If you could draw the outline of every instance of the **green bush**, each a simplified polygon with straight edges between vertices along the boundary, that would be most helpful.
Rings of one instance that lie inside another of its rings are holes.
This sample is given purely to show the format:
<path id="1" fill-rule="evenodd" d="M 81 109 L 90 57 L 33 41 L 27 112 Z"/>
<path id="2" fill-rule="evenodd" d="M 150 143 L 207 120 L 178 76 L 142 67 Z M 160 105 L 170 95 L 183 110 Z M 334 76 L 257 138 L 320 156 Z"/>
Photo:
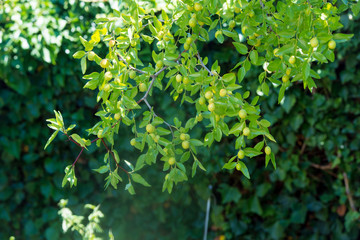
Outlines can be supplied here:
<path id="1" fill-rule="evenodd" d="M 62 198 L 69 198 L 69 204 L 75 213 L 79 213 L 84 203 L 101 204 L 100 210 L 105 214 L 103 229 L 112 229 L 116 239 L 202 239 L 207 197 L 211 197 L 212 202 L 209 239 L 225 235 L 227 239 L 281 239 L 285 238 L 310 239 L 359 239 L 358 212 L 350 209 L 343 176 L 347 174 L 352 197 L 355 202 L 360 196 L 358 176 L 360 115 L 359 92 L 359 17 L 348 18 L 350 12 L 343 15 L 341 19 L 347 32 L 356 34 L 350 42 L 338 44 L 336 62 L 320 67 L 318 72 L 322 77 L 314 94 L 304 92 L 301 84 L 290 89 L 281 105 L 277 104 L 277 89 L 270 90 L 269 97 L 261 97 L 261 106 L 266 118 L 275 125 L 270 129 L 279 144 L 271 146 L 277 157 L 278 169 L 265 168 L 263 159 L 254 159 L 246 162 L 252 177 L 250 182 L 237 172 L 230 174 L 221 170 L 226 158 L 233 155 L 233 139 L 224 140 L 209 151 L 200 151 L 201 159 L 207 169 L 185 184 L 178 185 L 172 194 L 161 193 L 161 184 L 165 175 L 158 174 L 162 167 L 144 169 L 143 174 L 154 187 L 150 190 L 138 186 L 136 198 L 119 190 L 103 190 L 103 178 L 92 171 L 102 159 L 106 149 L 92 149 L 79 160 L 77 171 L 79 183 L 77 189 L 61 188 L 64 167 L 72 163 L 78 153 L 78 148 L 67 142 L 65 136 L 60 136 L 55 148 L 51 145 L 46 151 L 42 150 L 50 133 L 43 122 L 52 115 L 52 109 L 62 109 L 66 124 L 75 123 L 83 129 L 90 128 L 97 120 L 91 117 L 97 110 L 95 95 L 88 91 L 83 92 L 80 65 L 70 57 L 81 46 L 77 36 L 92 32 L 90 22 L 96 13 L 109 11 L 98 3 L 77 3 L 70 6 L 67 1 L 41 1 L 55 19 L 70 17 L 65 28 L 71 33 L 72 26 L 78 29 L 69 37 L 64 36 L 62 41 L 52 45 L 43 40 L 39 46 L 32 45 L 29 49 L 23 48 L 23 43 L 10 29 L 14 22 L 8 20 L 8 14 L 1 8 L 0 76 L 1 80 L 0 101 L 1 124 L 0 133 L 0 144 L 2 163 L 0 171 L 0 238 L 5 239 L 14 234 L 19 239 L 74 239 L 71 233 L 63 236 L 56 203 Z M 219 49 L 216 40 L 203 47 L 201 54 L 209 56 L 209 61 L 221 58 L 221 65 L 224 69 L 235 61 L 232 54 L 232 47 Z M 117 151 L 129 161 L 134 161 L 139 153 L 133 151 L 128 141 L 132 133 L 121 127 L 121 135 L 117 141 Z M 159 113 L 166 119 L 178 114 L 179 110 L 161 95 L 161 103 L 154 98 Z M 24 2 L 17 2 L 24 16 L 29 15 L 27 22 L 32 23 L 40 16 L 48 16 L 42 11 L 36 16 Z M 253 69 L 245 79 L 249 90 L 255 95 L 257 84 L 252 80 L 261 70 Z M 183 107 L 179 118 L 184 121 L 195 109 Z M 26 39 L 38 38 L 39 34 L 22 31 L 21 36 Z M 46 26 L 56 35 L 59 24 Z M 50 58 L 45 57 L 43 47 L 50 49 Z M 202 137 L 200 128 L 194 133 L 194 137 Z M 145 60 L 151 58 L 150 53 L 143 56 Z M 51 64 L 52 55 L 57 65 Z M 331 162 L 333 168 L 328 167 Z"/>

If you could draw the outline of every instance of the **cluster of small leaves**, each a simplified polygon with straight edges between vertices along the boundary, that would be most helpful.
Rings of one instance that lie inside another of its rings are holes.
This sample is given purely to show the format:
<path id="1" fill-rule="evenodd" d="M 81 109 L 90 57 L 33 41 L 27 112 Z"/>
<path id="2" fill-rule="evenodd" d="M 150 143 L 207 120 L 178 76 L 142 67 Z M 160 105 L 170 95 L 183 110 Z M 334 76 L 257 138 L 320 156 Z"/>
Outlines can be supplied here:
<path id="1" fill-rule="evenodd" d="M 102 233 L 103 231 L 100 225 L 100 219 L 104 217 L 103 213 L 99 209 L 101 205 L 95 206 L 87 203 L 84 207 L 86 209 L 91 209 L 92 211 L 88 217 L 88 222 L 86 226 L 82 223 L 85 217 L 83 216 L 74 215 L 70 209 L 66 206 L 69 200 L 61 199 L 58 204 L 60 208 L 58 212 L 62 219 L 62 229 L 65 234 L 69 229 L 74 232 L 76 232 L 84 239 L 103 239 L 96 237 L 96 233 Z M 109 239 L 111 240 L 115 239 L 111 231 L 109 231 Z"/>
<path id="2" fill-rule="evenodd" d="M 276 169 L 275 158 L 266 140 L 276 141 L 269 132 L 270 122 L 260 117 L 259 96 L 254 97 L 250 103 L 246 101 L 251 92 L 240 93 L 242 81 L 252 65 L 263 66 L 264 70 L 258 77 L 261 86 L 262 94 L 268 95 L 270 84 L 275 87 L 280 86 L 278 101 L 283 99 L 285 90 L 294 82 L 302 80 L 305 88 L 313 89 L 316 85 L 314 79 L 320 76 L 310 67 L 313 62 L 325 63 L 334 60 L 333 50 L 336 46 L 336 41 L 340 42 L 351 38 L 351 34 L 332 34 L 341 27 L 338 14 L 343 11 L 332 4 L 319 1 L 299 1 L 295 3 L 288 1 L 270 2 L 254 1 L 217 1 L 205 0 L 196 2 L 188 1 L 167 2 L 167 8 L 156 13 L 145 9 L 134 1 L 124 1 L 121 12 L 116 10 L 107 17 L 96 19 L 97 29 L 89 40 L 79 38 L 85 49 L 75 53 L 74 58 L 81 59 L 81 67 L 84 75 L 89 63 L 93 61 L 103 70 L 86 74 L 83 78 L 88 80 L 83 88 L 98 91 L 97 102 L 101 102 L 101 110 L 95 114 L 102 119 L 88 131 L 89 135 L 96 135 L 97 139 L 91 141 L 71 134 L 72 139 L 83 148 L 95 140 L 98 147 L 102 142 L 108 151 L 104 158 L 105 165 L 96 170 L 101 173 L 108 173 L 106 187 L 110 184 L 116 188 L 118 182 L 123 180 L 116 172 L 120 167 L 120 159 L 115 149 L 113 136 L 118 133 L 120 123 L 130 127 L 135 136 L 131 141 L 131 145 L 143 152 L 134 164 L 124 161 L 131 172 L 121 168 L 128 175 L 129 183 L 125 188 L 134 193 L 130 178 L 148 187 L 150 185 L 136 172 L 146 165 L 155 164 L 158 158 L 164 162 L 163 170 L 168 172 L 165 177 L 163 189 L 172 192 L 173 184 L 188 180 L 184 163 L 193 157 L 192 176 L 196 173 L 197 167 L 206 170 L 197 158 L 197 147 L 204 146 L 210 147 L 214 141 L 220 142 L 223 136 L 236 136 L 235 149 L 238 151 L 223 168 L 240 170 L 249 179 L 249 172 L 242 159 L 255 157 L 264 153 L 266 166 L 270 160 Z M 153 92 L 154 87 L 164 92 L 168 91 L 174 101 L 181 105 L 185 102 L 196 106 L 197 113 L 185 123 L 180 122 L 176 117 L 169 123 L 157 115 L 147 99 Z M 208 68 L 208 58 L 201 58 L 198 49 L 202 42 L 207 42 L 214 32 L 219 44 L 230 40 L 239 54 L 239 60 L 230 72 L 222 74 L 217 60 Z M 208 130 L 203 141 L 191 138 L 189 133 L 200 121 L 206 121 Z M 146 44 L 155 44 L 158 51 L 152 51 L 152 62 L 143 63 L 140 58 L 141 51 Z M 106 55 L 93 52 L 94 46 L 106 43 L 110 49 Z M 141 103 L 150 110 L 141 115 L 137 114 Z M 253 147 L 249 146 L 249 140 L 257 137 L 263 138 Z M 237 118 L 238 122 L 231 126 L 227 124 L 226 118 Z M 111 155 L 117 166 L 115 171 L 111 170 Z M 105 140 L 111 145 L 111 150 L 106 146 Z"/>

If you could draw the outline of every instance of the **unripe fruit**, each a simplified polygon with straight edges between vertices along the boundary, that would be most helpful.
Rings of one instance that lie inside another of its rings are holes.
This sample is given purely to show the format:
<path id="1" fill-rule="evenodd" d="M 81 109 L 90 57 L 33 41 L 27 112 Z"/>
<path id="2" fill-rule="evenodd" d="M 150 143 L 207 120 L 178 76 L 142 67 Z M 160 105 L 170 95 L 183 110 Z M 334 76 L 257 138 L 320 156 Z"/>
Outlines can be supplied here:
<path id="1" fill-rule="evenodd" d="M 247 113 L 246 110 L 242 109 L 239 111 L 239 116 L 241 119 L 245 119 L 247 117 Z"/>
<path id="2" fill-rule="evenodd" d="M 234 8 L 235 13 L 240 13 L 241 11 L 241 9 L 237 7 Z"/>
<path id="3" fill-rule="evenodd" d="M 132 47 L 135 47 L 137 45 L 137 41 L 134 39 L 132 39 L 130 43 Z"/>
<path id="4" fill-rule="evenodd" d="M 317 47 L 319 43 L 317 38 L 315 37 L 311 39 L 310 42 L 311 47 L 315 48 L 316 47 Z"/>
<path id="5" fill-rule="evenodd" d="M 159 69 L 163 67 L 163 61 L 160 60 L 156 62 L 156 68 Z"/>
<path id="6" fill-rule="evenodd" d="M 336 48 L 336 42 L 334 40 L 330 40 L 328 43 L 328 48 L 333 50 L 334 49 Z"/>
<path id="7" fill-rule="evenodd" d="M 109 43 L 109 47 L 111 47 L 115 46 L 115 40 L 110 40 Z"/>
<path id="8" fill-rule="evenodd" d="M 132 80 L 133 79 L 136 77 L 136 72 L 132 70 L 132 71 L 129 72 L 129 76 Z"/>
<path id="9" fill-rule="evenodd" d="M 188 77 L 184 77 L 183 80 L 184 85 L 185 84 L 189 84 L 190 83 L 190 79 Z"/>
<path id="10" fill-rule="evenodd" d="M 90 51 L 87 56 L 89 61 L 93 61 L 96 55 L 93 51 Z"/>
<path id="11" fill-rule="evenodd" d="M 189 46 L 192 42 L 192 38 L 190 37 L 189 36 L 186 40 L 186 44 L 189 44 Z"/>
<path id="12" fill-rule="evenodd" d="M 152 133 L 156 132 L 155 131 L 155 127 L 151 124 L 147 124 L 146 127 L 146 131 L 151 134 Z"/>
<path id="13" fill-rule="evenodd" d="M 133 139 L 131 139 L 130 144 L 131 146 L 135 146 L 136 145 L 136 141 L 133 137 Z"/>
<path id="14" fill-rule="evenodd" d="M 184 48 L 186 51 L 189 50 L 190 46 L 189 44 L 185 43 L 184 46 Z"/>
<path id="15" fill-rule="evenodd" d="M 116 113 L 114 116 L 115 120 L 119 120 L 121 118 L 121 114 L 120 113 Z"/>
<path id="16" fill-rule="evenodd" d="M 113 77 L 111 72 L 107 71 L 104 76 L 106 82 L 107 81 L 108 81 L 112 79 L 112 77 Z"/>
<path id="17" fill-rule="evenodd" d="M 176 162 L 174 157 L 170 157 L 168 160 L 169 165 L 174 165 L 175 163 Z"/>
<path id="18" fill-rule="evenodd" d="M 191 18 L 189 21 L 189 25 L 192 29 L 193 28 L 195 27 L 197 22 L 195 18 Z"/>
<path id="19" fill-rule="evenodd" d="M 215 36 L 215 38 L 218 38 L 219 35 L 222 35 L 222 31 L 221 30 L 217 30 L 219 31 L 216 31 Z"/>
<path id="20" fill-rule="evenodd" d="M 215 104 L 214 103 L 210 103 L 208 106 L 208 110 L 211 112 L 213 112 L 215 109 Z"/>
<path id="21" fill-rule="evenodd" d="M 249 17 L 251 18 L 255 16 L 255 14 L 252 10 L 250 13 L 249 11 Z"/>
<path id="22" fill-rule="evenodd" d="M 195 11 L 201 11 L 203 8 L 201 4 L 199 3 L 195 3 L 194 7 Z"/>
<path id="23" fill-rule="evenodd" d="M 205 23 L 201 21 L 198 21 L 198 24 L 201 26 L 203 26 Z"/>
<path id="24" fill-rule="evenodd" d="M 241 164 L 239 163 L 236 164 L 236 168 L 239 172 L 241 169 Z"/>
<path id="25" fill-rule="evenodd" d="M 186 135 L 187 134 L 184 133 L 180 134 L 180 139 L 183 141 L 187 140 L 186 139 Z"/>
<path id="26" fill-rule="evenodd" d="M 190 139 L 190 135 L 189 134 L 185 134 L 185 140 L 189 140 Z"/>
<path id="27" fill-rule="evenodd" d="M 197 119 L 200 123 L 203 119 L 203 117 L 201 113 L 197 116 Z"/>
<path id="28" fill-rule="evenodd" d="M 187 5 L 187 9 L 190 11 L 192 11 L 193 10 L 193 6 Z"/>
<path id="29" fill-rule="evenodd" d="M 290 75 L 291 73 L 291 68 L 287 68 L 286 71 L 286 75 Z"/>
<path id="30" fill-rule="evenodd" d="M 282 80 L 283 83 L 285 83 L 289 81 L 289 76 L 287 75 L 283 75 Z"/>
<path id="31" fill-rule="evenodd" d="M 243 150 L 239 150 L 238 155 L 237 153 L 237 157 L 240 159 L 243 159 L 245 156 L 245 154 Z"/>
<path id="32" fill-rule="evenodd" d="M 199 102 L 200 105 L 204 105 L 206 102 L 206 101 L 204 97 L 200 97 Z"/>
<path id="33" fill-rule="evenodd" d="M 182 142 L 182 148 L 185 149 L 189 149 L 190 145 L 189 141 L 186 141 L 186 140 Z"/>
<path id="34" fill-rule="evenodd" d="M 273 53 L 275 57 L 276 57 L 280 56 L 277 54 L 279 50 L 278 48 L 277 48 L 273 50 Z"/>
<path id="35" fill-rule="evenodd" d="M 125 59 L 127 63 L 130 63 L 131 62 L 131 58 L 128 54 L 128 57 L 127 55 Z"/>
<path id="36" fill-rule="evenodd" d="M 102 133 L 103 135 L 103 131 L 104 130 L 100 129 L 97 134 L 98 139 L 99 138 L 102 138 L 103 137 Z"/>
<path id="37" fill-rule="evenodd" d="M 215 115 L 215 121 L 218 122 L 220 121 L 220 116 L 219 115 Z"/>
<path id="38" fill-rule="evenodd" d="M 291 64 L 295 64 L 296 59 L 295 56 L 291 56 L 289 59 L 289 63 Z"/>
<path id="39" fill-rule="evenodd" d="M 211 91 L 207 91 L 205 94 L 205 98 L 208 99 L 212 98 L 213 97 L 213 93 Z"/>
<path id="40" fill-rule="evenodd" d="M 141 92 L 145 92 L 147 89 L 147 87 L 145 83 L 140 83 L 139 86 L 139 91 Z"/>
<path id="41" fill-rule="evenodd" d="M 227 93 L 226 89 L 221 89 L 219 93 L 219 94 L 221 97 L 225 97 Z"/>
<path id="42" fill-rule="evenodd" d="M 158 142 L 160 138 L 159 134 L 158 136 L 157 134 L 154 139 L 154 142 L 157 143 L 158 143 Z"/>
<path id="43" fill-rule="evenodd" d="M 267 147 L 266 145 L 265 150 L 266 155 L 270 155 L 271 153 L 271 149 L 268 145 Z"/>
<path id="44" fill-rule="evenodd" d="M 215 99 L 214 101 L 214 98 L 212 98 L 207 101 L 210 103 L 214 103 Z"/>
<path id="45" fill-rule="evenodd" d="M 108 92 L 110 89 L 110 85 L 109 84 L 105 84 L 104 89 L 103 87 L 103 91 Z"/>
<path id="46" fill-rule="evenodd" d="M 176 76 L 176 81 L 180 83 L 182 80 L 182 75 L 178 74 Z"/>
<path id="47" fill-rule="evenodd" d="M 229 23 L 229 28 L 232 29 L 236 26 L 236 24 L 234 20 L 231 20 Z"/>
<path id="48" fill-rule="evenodd" d="M 101 59 L 100 66 L 103 68 L 108 68 L 110 64 L 108 59 L 103 59 L 102 61 Z"/>
<path id="49" fill-rule="evenodd" d="M 250 129 L 247 127 L 246 126 L 243 130 L 243 135 L 245 136 L 249 136 L 250 134 Z"/>

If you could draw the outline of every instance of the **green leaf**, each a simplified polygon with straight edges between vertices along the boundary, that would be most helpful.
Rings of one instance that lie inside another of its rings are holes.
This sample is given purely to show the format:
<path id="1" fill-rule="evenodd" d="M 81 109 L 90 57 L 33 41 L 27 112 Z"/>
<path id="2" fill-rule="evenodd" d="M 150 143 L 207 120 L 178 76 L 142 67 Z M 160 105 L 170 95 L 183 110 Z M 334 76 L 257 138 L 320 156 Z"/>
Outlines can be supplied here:
<path id="1" fill-rule="evenodd" d="M 129 190 L 127 191 L 132 195 L 136 194 L 135 193 L 135 191 L 131 183 L 129 183 L 125 186 L 125 190 Z"/>
<path id="2" fill-rule="evenodd" d="M 243 173 L 246 178 L 250 179 L 250 177 L 248 169 L 246 165 L 242 161 L 238 161 L 238 163 L 239 163 L 241 167 L 240 171 Z"/>
<path id="3" fill-rule="evenodd" d="M 105 166 L 101 166 L 101 167 L 97 169 L 93 169 L 93 171 L 95 171 L 99 173 L 103 174 L 109 171 L 109 169 L 108 165 L 103 165 Z"/>
<path id="4" fill-rule="evenodd" d="M 57 133 L 60 131 L 58 130 L 56 131 L 51 135 L 46 144 L 44 148 L 44 151 L 46 149 L 49 144 L 50 144 L 57 135 Z"/>
<path id="5" fill-rule="evenodd" d="M 243 55 L 247 54 L 248 53 L 248 49 L 246 45 L 236 42 L 233 42 L 233 44 L 238 52 Z"/>
<path id="6" fill-rule="evenodd" d="M 351 6 L 351 9 L 355 17 L 356 16 L 357 16 L 360 11 L 360 1 L 357 1 L 356 5 L 354 2 Z"/>
<path id="7" fill-rule="evenodd" d="M 132 173 L 131 176 L 134 182 L 140 183 L 141 184 L 147 187 L 148 187 L 152 186 L 140 175 L 136 173 Z"/>
<path id="8" fill-rule="evenodd" d="M 256 50 L 252 50 L 254 51 L 251 51 L 250 55 L 250 59 L 252 64 L 256 65 L 258 61 L 258 52 Z"/>
<path id="9" fill-rule="evenodd" d="M 268 127 L 272 124 L 268 121 L 264 119 L 263 118 L 260 122 L 260 126 L 261 124 L 262 126 L 267 128 Z"/>
<path id="10" fill-rule="evenodd" d="M 314 52 L 313 55 L 315 59 L 322 63 L 327 63 L 327 60 L 325 56 L 318 52 Z"/>
<path id="11" fill-rule="evenodd" d="M 228 73 L 224 75 L 223 74 L 222 80 L 227 83 L 233 81 L 237 80 L 236 79 L 235 73 Z"/>
<path id="12" fill-rule="evenodd" d="M 87 66 L 86 61 L 86 57 L 83 57 L 81 60 L 81 65 L 82 73 L 85 74 Z"/>
<path id="13" fill-rule="evenodd" d="M 82 58 L 86 53 L 84 52 L 86 51 L 77 51 L 77 52 L 73 54 L 73 58 L 78 59 Z"/>

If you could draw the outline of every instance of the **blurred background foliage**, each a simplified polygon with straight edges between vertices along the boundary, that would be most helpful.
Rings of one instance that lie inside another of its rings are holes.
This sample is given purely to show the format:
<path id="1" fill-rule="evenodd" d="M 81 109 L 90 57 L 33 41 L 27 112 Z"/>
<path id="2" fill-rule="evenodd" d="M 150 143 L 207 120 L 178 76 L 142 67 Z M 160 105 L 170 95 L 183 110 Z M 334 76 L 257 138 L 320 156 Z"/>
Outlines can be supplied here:
<path id="1" fill-rule="evenodd" d="M 72 239 L 80 237 L 71 233 L 63 234 L 57 204 L 63 198 L 69 199 L 68 206 L 77 214 L 83 214 L 83 204 L 101 204 L 100 208 L 106 217 L 100 221 L 103 229 L 112 231 L 116 239 L 202 239 L 207 198 L 211 199 L 211 213 L 208 239 L 219 239 L 223 235 L 229 239 L 359 239 L 359 211 L 360 183 L 359 179 L 360 139 L 360 21 L 347 12 L 341 16 L 344 27 L 342 32 L 355 33 L 353 40 L 337 45 L 335 62 L 318 66 L 318 72 L 322 78 L 316 83 L 318 87 L 313 94 L 303 90 L 302 84 L 292 85 L 281 105 L 277 104 L 277 89 L 272 88 L 268 96 L 261 96 L 261 109 L 266 119 L 273 123 L 271 131 L 279 144 L 271 146 L 277 157 L 278 169 L 265 168 L 263 158 L 247 160 L 252 180 L 248 180 L 236 171 L 232 173 L 221 169 L 230 156 L 234 156 L 233 139 L 225 139 L 208 149 L 202 149 L 201 159 L 207 169 L 207 173 L 199 172 L 196 177 L 176 187 L 171 195 L 160 192 L 164 175 L 160 166 L 153 166 L 141 170 L 152 188 L 135 185 L 137 195 L 133 196 L 122 190 L 103 190 L 104 179 L 91 170 L 101 165 L 105 149 L 96 152 L 92 148 L 77 163 L 78 188 L 60 188 L 65 166 L 74 161 L 80 149 L 60 135 L 46 151 L 42 151 L 51 131 L 46 126 L 45 120 L 53 115 L 53 109 L 60 110 L 63 114 L 66 124 L 77 123 L 77 133 L 85 135 L 85 130 L 96 122 L 94 114 L 98 109 L 93 92 L 82 89 L 84 82 L 81 78 L 80 63 L 71 56 L 80 47 L 79 35 L 89 37 L 95 26 L 92 22 L 96 15 L 109 12 L 111 7 L 118 6 L 116 2 L 86 2 L 71 0 L 16 1 L 12 0 L 2 0 L 0 6 L 0 152 L 1 159 L 0 178 L 0 240 L 13 235 L 19 239 Z M 202 56 L 209 56 L 209 64 L 218 59 L 225 71 L 237 62 L 230 41 L 220 45 L 213 41 L 200 47 Z M 180 109 L 169 96 L 156 92 L 152 100 L 159 114 L 165 118 L 176 115 L 182 120 L 193 117 L 195 110 L 186 105 Z M 117 141 L 117 150 L 122 158 L 134 163 L 139 153 L 128 144 L 133 135 L 123 126 Z M 261 70 L 253 68 L 244 79 L 245 90 L 250 90 L 255 97 L 259 86 L 257 76 Z M 150 59 L 151 48 L 146 46 L 141 57 Z M 197 137 L 203 136 L 203 128 L 196 128 L 191 134 Z M 346 183 L 346 179 L 354 204 L 350 206 Z M 97 49 L 98 54 L 107 50 Z M 214 39 L 214 31 L 209 35 Z"/>

